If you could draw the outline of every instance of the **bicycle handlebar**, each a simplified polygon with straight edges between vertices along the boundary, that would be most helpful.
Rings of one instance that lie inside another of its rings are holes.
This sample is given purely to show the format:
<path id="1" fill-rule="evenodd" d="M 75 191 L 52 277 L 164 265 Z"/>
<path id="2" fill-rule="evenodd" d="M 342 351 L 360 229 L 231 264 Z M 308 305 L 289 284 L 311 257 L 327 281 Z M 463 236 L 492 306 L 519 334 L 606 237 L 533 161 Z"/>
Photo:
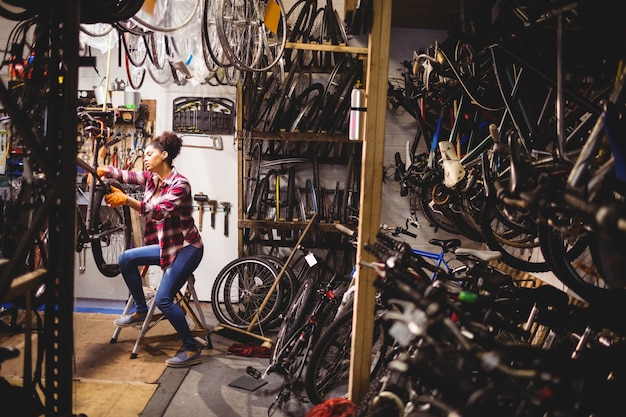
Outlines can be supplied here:
<path id="1" fill-rule="evenodd" d="M 356 231 L 353 230 L 341 224 L 337 223 L 336 222 L 335 227 L 336 229 L 346 235 L 350 237 L 354 237 L 356 235 Z"/>
<path id="2" fill-rule="evenodd" d="M 398 226 L 390 226 L 386 224 L 381 224 L 380 227 L 381 230 L 390 231 L 393 236 L 398 236 L 399 234 L 403 234 L 408 236 L 412 238 L 416 238 L 417 236 L 418 235 L 414 233 L 407 230 L 409 229 Z"/>

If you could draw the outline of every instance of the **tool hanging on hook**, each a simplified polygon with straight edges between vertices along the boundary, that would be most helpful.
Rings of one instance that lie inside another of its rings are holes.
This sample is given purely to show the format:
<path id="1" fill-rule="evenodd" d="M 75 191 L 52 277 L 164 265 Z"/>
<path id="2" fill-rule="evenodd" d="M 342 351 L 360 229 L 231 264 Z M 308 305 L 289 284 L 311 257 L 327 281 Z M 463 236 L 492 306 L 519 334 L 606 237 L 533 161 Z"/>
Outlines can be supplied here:
<path id="1" fill-rule="evenodd" d="M 203 218 L 204 210 L 204 204 L 209 201 L 209 199 L 207 195 L 206 195 L 202 192 L 199 193 L 194 195 L 194 201 L 198 202 L 199 212 L 199 216 L 198 227 L 199 231 L 202 231 Z"/>

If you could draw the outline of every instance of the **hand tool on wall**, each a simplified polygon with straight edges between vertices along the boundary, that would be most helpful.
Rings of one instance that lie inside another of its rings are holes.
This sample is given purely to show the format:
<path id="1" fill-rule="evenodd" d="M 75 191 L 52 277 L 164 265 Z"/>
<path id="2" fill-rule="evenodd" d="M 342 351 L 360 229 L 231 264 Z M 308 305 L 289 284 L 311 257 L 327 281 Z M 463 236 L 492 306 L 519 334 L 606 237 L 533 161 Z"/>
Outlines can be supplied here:
<path id="1" fill-rule="evenodd" d="M 204 210 L 204 204 L 209 201 L 209 200 L 208 196 L 201 192 L 199 193 L 194 195 L 194 201 L 198 202 L 199 208 L 199 221 L 198 225 L 199 231 L 202 231 L 203 218 Z"/>
<path id="2" fill-rule="evenodd" d="M 224 236 L 228 236 L 229 235 L 228 224 L 229 215 L 231 208 L 231 203 L 227 202 L 223 202 L 220 204 L 224 207 L 223 208 L 225 214 L 224 223 Z"/>
<path id="3" fill-rule="evenodd" d="M 210 213 L 211 228 L 215 229 L 215 219 L 217 208 L 217 204 L 218 204 L 217 200 L 208 200 L 208 202 Z"/>

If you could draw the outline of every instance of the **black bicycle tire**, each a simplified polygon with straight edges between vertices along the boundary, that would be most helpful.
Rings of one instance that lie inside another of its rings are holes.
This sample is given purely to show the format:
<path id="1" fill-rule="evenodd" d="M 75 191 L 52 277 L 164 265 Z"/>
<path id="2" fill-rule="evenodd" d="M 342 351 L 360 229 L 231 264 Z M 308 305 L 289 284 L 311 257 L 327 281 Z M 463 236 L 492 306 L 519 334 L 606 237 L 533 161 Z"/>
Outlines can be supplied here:
<path id="1" fill-rule="evenodd" d="M 349 224 L 348 217 L 349 219 L 348 207 L 350 200 L 350 189 L 352 185 L 355 175 L 356 164 L 354 150 L 350 154 L 348 158 L 348 162 L 346 168 L 346 175 L 344 183 L 344 187 L 341 198 L 341 204 L 339 209 L 340 213 L 340 222 L 343 224 Z"/>
<path id="2" fill-rule="evenodd" d="M 6 19 L 14 21 L 18 21 L 18 22 L 27 20 L 33 17 L 38 13 L 36 7 L 26 8 L 22 11 L 12 11 L 7 9 L 3 7 L 0 7 L 0 16 Z"/>
<path id="3" fill-rule="evenodd" d="M 123 46 L 126 55 L 133 66 L 138 67 L 142 66 L 146 60 L 149 54 L 149 46 L 147 41 L 144 35 L 136 35 L 130 32 L 127 32 L 120 35 Z M 145 53 L 139 58 L 134 55 L 133 51 L 136 44 L 135 42 L 143 43 L 145 49 Z M 133 43 L 131 39 L 135 41 Z"/>
<path id="4" fill-rule="evenodd" d="M 165 57 L 165 44 L 167 36 L 163 33 L 159 32 L 151 32 L 146 35 L 146 39 L 148 55 L 148 59 L 152 65 L 159 70 L 164 68 L 166 63 L 162 58 Z M 162 53 L 159 53 L 159 47 L 162 48 Z M 159 39 L 156 39 L 158 35 Z"/>
<path id="5" fill-rule="evenodd" d="M 352 337 L 353 309 L 349 308 L 341 313 L 322 334 L 315 344 L 308 359 L 304 382 L 307 395 L 312 404 L 319 404 L 330 398 L 342 397 L 348 394 L 347 386 L 349 378 L 348 372 L 350 367 Z M 338 362 L 344 366 L 340 371 L 341 380 L 345 385 L 345 392 L 332 391 L 332 396 L 327 396 L 329 391 L 322 392 L 317 381 L 320 378 L 326 379 L 338 368 L 327 367 L 323 369 L 318 368 L 324 364 L 323 361 L 334 347 L 338 349 L 338 355 L 334 355 L 334 365 Z M 372 363 L 370 375 L 376 374 L 383 364 L 383 360 L 389 347 L 389 343 L 383 323 L 379 315 L 374 321 L 373 347 L 371 352 L 378 357 Z M 379 340 L 381 345 L 375 346 Z"/>
<path id="6" fill-rule="evenodd" d="M 290 42 L 304 41 L 303 37 L 304 35 L 305 29 L 308 25 L 317 3 L 317 0 L 297 0 L 286 13 L 286 18 L 289 34 L 288 38 Z M 284 53 L 287 67 L 292 69 L 292 54 L 296 53 L 300 55 L 299 50 L 287 49 Z M 295 20 L 292 16 L 297 13 Z"/>
<path id="7" fill-rule="evenodd" d="M 288 177 L 286 194 L 287 192 L 286 207 L 286 215 L 285 217 L 287 221 L 293 221 L 296 199 L 295 191 L 296 187 L 296 174 L 295 167 L 288 167 L 287 175 Z"/>
<path id="8" fill-rule="evenodd" d="M 542 249 L 550 263 L 551 268 L 557 278 L 570 289 L 580 297 L 586 301 L 595 305 L 603 304 L 611 309 L 623 308 L 626 304 L 626 290 L 610 289 L 606 287 L 600 287 L 590 282 L 580 275 L 579 271 L 573 263 L 578 263 L 577 257 L 585 251 L 587 246 L 594 245 L 592 236 L 578 238 L 574 246 L 579 245 L 579 250 L 567 250 L 560 234 L 554 231 L 548 225 L 540 225 L 540 239 L 542 243 Z M 590 274 L 601 274 L 594 262 L 595 269 L 585 265 L 584 270 Z M 593 261 L 593 253 L 594 249 L 589 249 Z"/>
<path id="9" fill-rule="evenodd" d="M 316 287 L 315 275 L 309 272 L 305 280 L 299 279 L 300 286 L 288 311 L 282 323 L 274 340 L 270 362 L 270 366 L 276 365 L 279 359 L 279 355 L 288 341 L 293 337 L 295 333 L 303 324 L 313 305 Z"/>
<path id="10" fill-rule="evenodd" d="M 281 305 L 281 294 L 283 290 L 279 281 L 262 311 L 257 311 L 265 299 L 275 280 L 278 273 L 274 264 L 263 258 L 254 256 L 244 256 L 233 260 L 223 267 L 217 275 L 211 290 L 211 306 L 216 318 L 219 322 L 236 328 L 247 329 L 255 319 L 255 326 L 264 329 L 269 329 L 269 324 L 277 315 Z M 242 285 L 244 296 L 240 294 L 239 288 L 233 288 L 235 278 L 238 285 Z M 236 294 L 235 300 L 229 300 Z"/>
<path id="11" fill-rule="evenodd" d="M 509 252 L 505 246 L 503 240 L 499 239 L 496 231 L 492 225 L 493 221 L 497 221 L 499 216 L 495 213 L 496 209 L 496 202 L 492 199 L 487 201 L 485 208 L 481 216 L 480 223 L 484 241 L 490 249 L 501 252 L 502 256 L 501 261 L 510 266 L 517 269 L 528 272 L 549 272 L 550 266 L 541 253 L 538 238 L 538 228 L 534 230 L 516 231 L 510 230 L 512 237 L 527 235 L 538 243 L 532 244 L 527 248 L 517 248 L 520 249 L 530 249 L 533 253 L 525 260 Z M 531 257 L 541 255 L 542 259 L 535 258 L 533 261 Z"/>
<path id="12" fill-rule="evenodd" d="M 202 21 L 202 37 L 203 45 L 213 62 L 220 67 L 224 67 L 232 65 L 228 59 L 221 59 L 224 57 L 219 55 L 216 51 L 217 48 L 221 54 L 223 52 L 220 41 L 216 39 L 219 45 L 214 45 L 211 41 L 211 32 L 209 29 L 211 22 L 209 22 L 209 13 L 214 13 L 214 9 L 210 9 L 217 3 L 204 0 L 203 16 Z M 216 26 L 213 21 L 213 26 Z"/>
<path id="13" fill-rule="evenodd" d="M 297 126 L 296 119 L 303 113 L 302 110 L 308 103 L 319 98 L 323 93 L 324 86 L 321 83 L 317 82 L 312 84 L 296 97 L 292 102 L 288 110 L 284 113 L 282 123 L 286 126 L 290 126 L 290 131 L 294 131 L 295 126 Z"/>
<path id="14" fill-rule="evenodd" d="M 322 34 L 324 23 L 323 24 L 324 16 L 324 8 L 320 7 L 313 13 L 303 37 L 303 42 L 308 43 L 316 43 L 321 44 L 323 43 Z M 302 67 L 319 67 L 321 51 L 309 50 L 303 50 L 301 54 L 299 54 L 298 59 L 299 62 Z"/>
<path id="15" fill-rule="evenodd" d="M 143 67 L 137 67 L 133 66 L 129 58 L 126 54 L 125 66 L 129 84 L 133 89 L 138 90 L 142 87 L 143 83 L 144 83 L 147 70 Z M 141 78 L 137 83 L 133 78 L 132 74 L 133 68 L 141 71 Z"/>
<path id="16" fill-rule="evenodd" d="M 429 204 L 433 199 L 433 187 L 436 186 L 445 187 L 439 181 L 441 177 L 438 175 L 433 177 L 432 177 L 420 186 L 418 192 L 417 192 L 420 209 L 432 225 L 437 229 L 441 229 L 449 233 L 460 234 L 460 232 L 452 221 L 449 220 L 449 214 L 451 211 L 447 205 L 447 204 L 436 204 L 437 208 L 442 213 L 440 214 L 430 208 Z"/>
<path id="17" fill-rule="evenodd" d="M 123 206 L 114 208 L 102 204 L 106 190 L 100 187 L 95 190 L 90 222 L 91 227 L 90 234 L 103 234 L 103 238 L 94 238 L 90 243 L 95 263 L 99 271 L 106 277 L 116 277 L 120 272 L 118 257 L 122 252 L 131 247 L 132 235 L 132 224 L 130 216 L 130 210 L 128 206 Z M 119 237 L 114 241 L 123 242 L 122 247 L 105 256 L 103 249 L 108 246 L 106 242 L 111 242 L 115 237 Z M 114 180 L 106 180 L 107 184 L 116 186 L 118 189 L 124 189 L 120 183 Z M 107 231 L 117 229 L 118 231 L 109 235 Z M 106 217 L 102 214 L 107 214 Z"/>
<path id="18" fill-rule="evenodd" d="M 248 162 L 248 171 L 245 180 L 244 201 L 245 215 L 249 212 L 251 203 L 253 200 L 254 190 L 256 186 L 260 181 L 261 169 L 261 146 L 260 142 L 256 142 L 250 152 L 250 156 Z"/>

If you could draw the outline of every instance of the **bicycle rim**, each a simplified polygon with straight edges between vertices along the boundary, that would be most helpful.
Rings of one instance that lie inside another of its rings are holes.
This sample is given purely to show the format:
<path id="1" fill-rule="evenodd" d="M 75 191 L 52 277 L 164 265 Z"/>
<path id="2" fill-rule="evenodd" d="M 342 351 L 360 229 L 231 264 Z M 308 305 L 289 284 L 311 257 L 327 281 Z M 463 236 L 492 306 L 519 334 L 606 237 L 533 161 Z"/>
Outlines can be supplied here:
<path id="1" fill-rule="evenodd" d="M 173 0 L 155 0 L 153 10 L 149 10 L 147 3 L 130 19 L 142 26 L 154 31 L 161 32 L 173 32 L 181 29 L 190 23 L 196 16 L 200 8 L 200 0 L 176 0 L 175 6 Z"/>
<path id="2" fill-rule="evenodd" d="M 284 291 L 279 281 L 275 290 L 271 293 L 262 311 L 259 310 L 275 281 L 277 276 L 277 270 L 273 264 L 259 257 L 249 256 L 236 259 L 225 266 L 218 275 L 213 285 L 211 299 L 211 307 L 218 321 L 224 324 L 243 329 L 249 327 L 254 319 L 257 327 L 266 328 L 270 320 L 275 318 L 282 302 L 281 298 Z"/>

